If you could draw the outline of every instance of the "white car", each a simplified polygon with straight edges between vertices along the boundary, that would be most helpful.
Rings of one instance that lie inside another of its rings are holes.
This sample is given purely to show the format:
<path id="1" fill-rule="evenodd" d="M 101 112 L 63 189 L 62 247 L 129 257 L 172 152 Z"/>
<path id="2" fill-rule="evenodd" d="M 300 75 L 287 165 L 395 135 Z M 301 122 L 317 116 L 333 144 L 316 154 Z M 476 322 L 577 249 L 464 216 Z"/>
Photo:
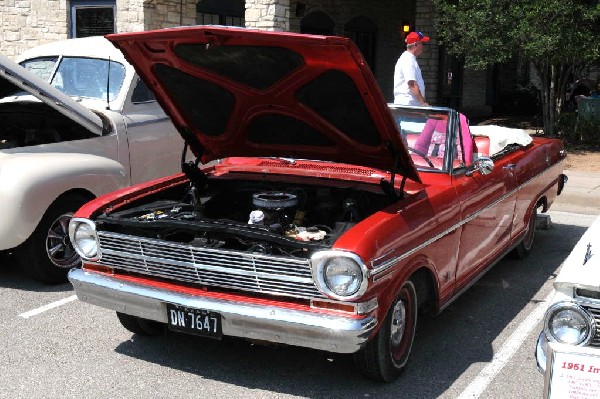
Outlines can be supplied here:
<path id="1" fill-rule="evenodd" d="M 0 251 L 14 251 L 20 265 L 35 278 L 48 283 L 65 281 L 68 270 L 81 262 L 69 243 L 67 227 L 71 214 L 83 204 L 99 195 L 142 182 L 178 172 L 184 142 L 150 91 L 123 56 L 112 44 L 101 36 L 52 43 L 29 50 L 16 59 L 20 65 L 0 55 Z"/>
<path id="2" fill-rule="evenodd" d="M 577 397 L 599 397 L 600 393 L 600 216 L 583 235 L 565 261 L 554 283 L 555 294 L 545 314 L 543 329 L 538 338 L 536 349 L 536 359 L 539 370 L 545 374 L 547 397 L 569 397 L 567 393 L 575 389 L 592 396 L 581 395 Z"/>

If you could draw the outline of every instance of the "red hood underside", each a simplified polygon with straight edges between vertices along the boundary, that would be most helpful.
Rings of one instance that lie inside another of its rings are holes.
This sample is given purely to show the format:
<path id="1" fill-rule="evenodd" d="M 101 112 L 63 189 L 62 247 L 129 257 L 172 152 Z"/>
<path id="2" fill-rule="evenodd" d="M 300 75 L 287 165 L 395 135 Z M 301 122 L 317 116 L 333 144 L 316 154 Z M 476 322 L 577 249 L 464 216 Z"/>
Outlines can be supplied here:
<path id="1" fill-rule="evenodd" d="M 416 181 L 420 179 L 377 84 L 362 56 L 352 41 L 346 38 L 201 26 L 112 35 L 107 36 L 125 55 L 152 90 L 183 136 L 203 162 L 234 156 L 288 157 L 354 164 L 395 172 Z"/>

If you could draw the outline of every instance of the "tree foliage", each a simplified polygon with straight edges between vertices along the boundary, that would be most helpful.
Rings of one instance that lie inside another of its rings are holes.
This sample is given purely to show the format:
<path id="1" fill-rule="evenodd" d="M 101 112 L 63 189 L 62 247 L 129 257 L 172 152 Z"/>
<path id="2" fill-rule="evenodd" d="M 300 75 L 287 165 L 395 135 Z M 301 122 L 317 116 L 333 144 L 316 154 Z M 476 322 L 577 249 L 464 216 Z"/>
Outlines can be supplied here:
<path id="1" fill-rule="evenodd" d="M 545 134 L 553 136 L 565 96 L 566 81 L 574 69 L 600 61 L 600 5 L 598 0 L 433 0 L 437 10 L 436 28 L 439 40 L 450 53 L 464 58 L 466 67 L 481 69 L 516 58 L 522 62 L 531 62 L 540 79 L 540 87 Z"/>

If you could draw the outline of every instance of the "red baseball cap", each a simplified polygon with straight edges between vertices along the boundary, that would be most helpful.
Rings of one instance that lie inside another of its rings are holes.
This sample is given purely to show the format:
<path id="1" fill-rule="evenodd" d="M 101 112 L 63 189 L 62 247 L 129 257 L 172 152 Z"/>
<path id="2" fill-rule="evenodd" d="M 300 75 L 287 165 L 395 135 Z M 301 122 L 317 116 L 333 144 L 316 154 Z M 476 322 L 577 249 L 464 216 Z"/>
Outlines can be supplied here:
<path id="1" fill-rule="evenodd" d="M 410 32 L 406 37 L 405 41 L 407 45 L 410 45 L 420 41 L 421 42 L 425 43 L 429 41 L 431 39 L 427 36 L 426 36 L 421 32 Z"/>

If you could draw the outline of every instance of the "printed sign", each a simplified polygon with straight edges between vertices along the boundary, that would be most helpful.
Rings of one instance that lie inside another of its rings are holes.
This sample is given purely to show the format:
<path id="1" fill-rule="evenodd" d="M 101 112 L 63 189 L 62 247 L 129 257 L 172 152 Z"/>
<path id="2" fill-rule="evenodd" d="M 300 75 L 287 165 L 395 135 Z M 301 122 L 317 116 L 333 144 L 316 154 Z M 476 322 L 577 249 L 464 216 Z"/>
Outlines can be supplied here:
<path id="1" fill-rule="evenodd" d="M 548 353 L 548 362 L 546 372 L 546 381 L 545 398 L 550 399 L 585 399 L 600 398 L 600 350 L 596 349 L 584 348 L 550 343 Z"/>

